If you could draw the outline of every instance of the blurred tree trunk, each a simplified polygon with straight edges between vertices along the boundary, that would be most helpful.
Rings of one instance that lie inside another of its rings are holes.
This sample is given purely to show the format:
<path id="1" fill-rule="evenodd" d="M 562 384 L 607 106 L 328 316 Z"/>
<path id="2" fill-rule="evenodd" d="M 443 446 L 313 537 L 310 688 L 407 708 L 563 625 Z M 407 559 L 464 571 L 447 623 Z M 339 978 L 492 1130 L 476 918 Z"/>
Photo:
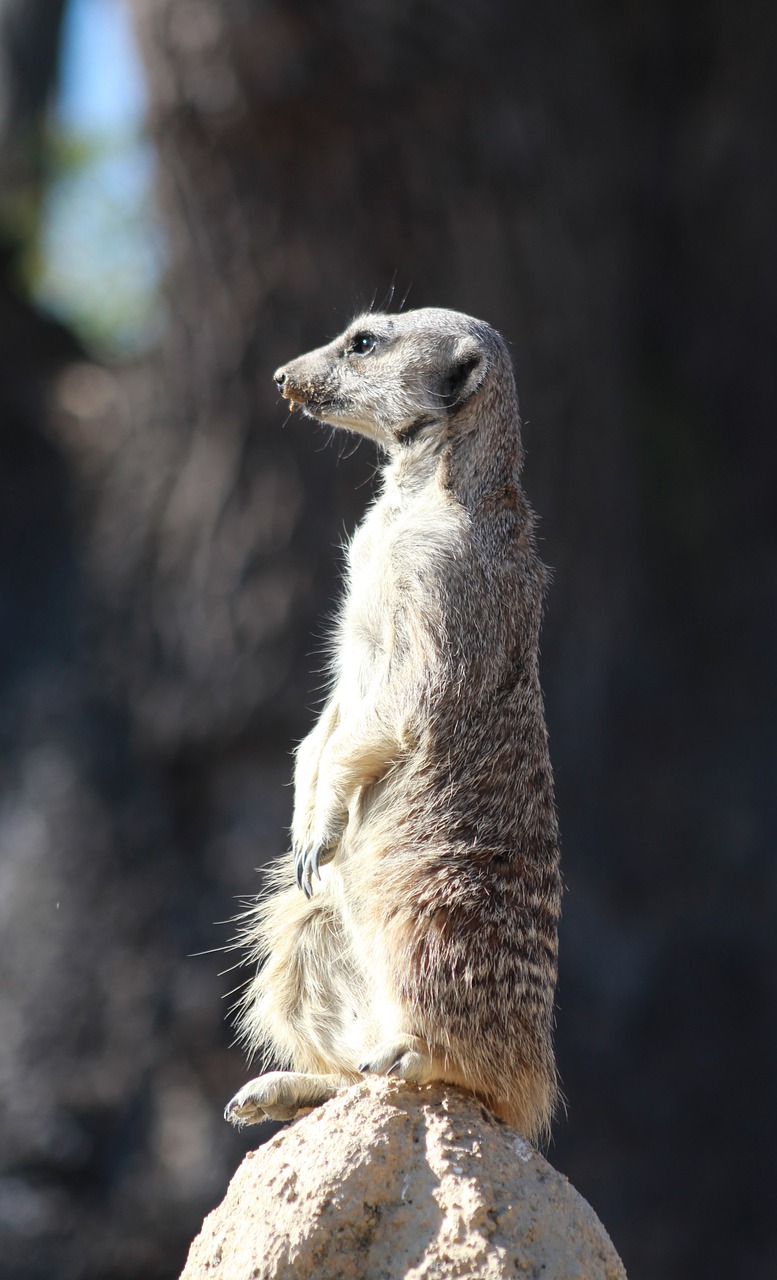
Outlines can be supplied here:
<path id="1" fill-rule="evenodd" d="M 37 186 L 41 178 L 41 139 L 45 111 L 55 81 L 61 25 L 66 0 L 0 0 L 0 220 L 11 213 L 9 206 L 18 201 L 30 184 Z"/>

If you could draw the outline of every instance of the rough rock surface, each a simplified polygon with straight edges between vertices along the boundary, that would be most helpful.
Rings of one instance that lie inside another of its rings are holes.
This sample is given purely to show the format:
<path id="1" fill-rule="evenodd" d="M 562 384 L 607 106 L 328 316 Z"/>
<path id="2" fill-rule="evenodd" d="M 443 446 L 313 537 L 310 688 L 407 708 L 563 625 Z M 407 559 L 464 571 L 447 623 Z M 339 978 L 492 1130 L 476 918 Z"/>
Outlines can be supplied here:
<path id="1" fill-rule="evenodd" d="M 201 1233 L 192 1245 L 181 1280 L 267 1280 L 312 1277 L 321 1280 L 416 1280 L 466 1277 L 470 1280 L 500 1280 L 504 1277 L 540 1277 L 544 1280 L 626 1280 L 623 1266 L 597 1216 L 567 1180 L 513 1132 L 465 1094 L 437 1086 L 419 1087 L 375 1078 L 352 1087 L 248 1155 L 233 1178 L 223 1203 L 206 1218 Z"/>

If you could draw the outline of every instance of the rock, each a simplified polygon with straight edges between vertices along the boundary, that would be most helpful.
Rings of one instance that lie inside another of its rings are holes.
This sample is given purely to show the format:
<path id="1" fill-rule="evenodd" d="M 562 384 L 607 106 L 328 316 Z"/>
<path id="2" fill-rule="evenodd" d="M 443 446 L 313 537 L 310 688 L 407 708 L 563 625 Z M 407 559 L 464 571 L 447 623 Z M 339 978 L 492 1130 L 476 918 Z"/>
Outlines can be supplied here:
<path id="1" fill-rule="evenodd" d="M 516 1134 L 467 1095 L 443 1086 L 418 1087 L 380 1077 L 356 1084 L 246 1156 L 233 1179 L 223 1203 L 207 1217 L 191 1249 L 181 1280 L 305 1280 L 418 1280 L 457 1277 L 478 1280 L 541 1276 L 543 1280 L 625 1280 L 625 1270 L 608 1236 L 591 1208 L 560 1173 Z"/>

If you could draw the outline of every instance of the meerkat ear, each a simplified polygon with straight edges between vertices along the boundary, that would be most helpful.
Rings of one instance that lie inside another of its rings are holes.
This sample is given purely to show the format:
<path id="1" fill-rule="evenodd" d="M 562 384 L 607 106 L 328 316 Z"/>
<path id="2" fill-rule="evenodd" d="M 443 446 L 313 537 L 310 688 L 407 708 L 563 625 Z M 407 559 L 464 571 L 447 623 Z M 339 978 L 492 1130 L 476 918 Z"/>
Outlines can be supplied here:
<path id="1" fill-rule="evenodd" d="M 467 338 L 460 342 L 453 353 L 451 362 L 441 381 L 440 392 L 443 402 L 448 409 L 458 408 L 479 388 L 485 375 L 487 366 L 486 355 L 481 346 L 473 339 Z"/>

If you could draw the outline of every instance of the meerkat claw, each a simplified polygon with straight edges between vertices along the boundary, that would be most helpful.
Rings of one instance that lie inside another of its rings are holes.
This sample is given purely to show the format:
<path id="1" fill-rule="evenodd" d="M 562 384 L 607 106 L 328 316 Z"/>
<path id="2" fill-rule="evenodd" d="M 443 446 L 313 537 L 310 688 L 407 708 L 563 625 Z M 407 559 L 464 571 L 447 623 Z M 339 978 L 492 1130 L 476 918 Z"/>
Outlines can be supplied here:
<path id="1" fill-rule="evenodd" d="M 299 890 L 303 890 L 303 880 L 305 868 L 305 855 L 303 851 L 295 851 L 294 859 L 295 877 L 296 886 Z"/>
<path id="2" fill-rule="evenodd" d="M 315 850 L 304 862 L 302 874 L 302 882 L 301 886 L 306 898 L 311 899 L 313 891 L 313 876 L 314 872 L 320 880 L 320 877 L 317 852 Z"/>
<path id="3" fill-rule="evenodd" d="M 305 893 L 306 898 L 310 898 L 312 894 L 312 868 L 318 869 L 317 855 L 315 850 L 296 850 L 294 859 L 295 867 L 295 879 L 297 887 Z"/>
<path id="4" fill-rule="evenodd" d="M 426 1078 L 431 1061 L 429 1047 L 418 1037 L 408 1037 L 406 1042 L 387 1042 L 376 1047 L 371 1056 L 360 1063 L 358 1069 L 362 1075 L 373 1074 L 419 1082 Z"/>
<path id="5" fill-rule="evenodd" d="M 296 851 L 294 860 L 295 864 L 295 879 L 297 888 L 303 891 L 306 898 L 311 899 L 313 891 L 313 877 L 321 881 L 321 872 L 320 868 L 334 859 L 334 850 L 329 848 L 317 846 L 312 848 Z"/>

